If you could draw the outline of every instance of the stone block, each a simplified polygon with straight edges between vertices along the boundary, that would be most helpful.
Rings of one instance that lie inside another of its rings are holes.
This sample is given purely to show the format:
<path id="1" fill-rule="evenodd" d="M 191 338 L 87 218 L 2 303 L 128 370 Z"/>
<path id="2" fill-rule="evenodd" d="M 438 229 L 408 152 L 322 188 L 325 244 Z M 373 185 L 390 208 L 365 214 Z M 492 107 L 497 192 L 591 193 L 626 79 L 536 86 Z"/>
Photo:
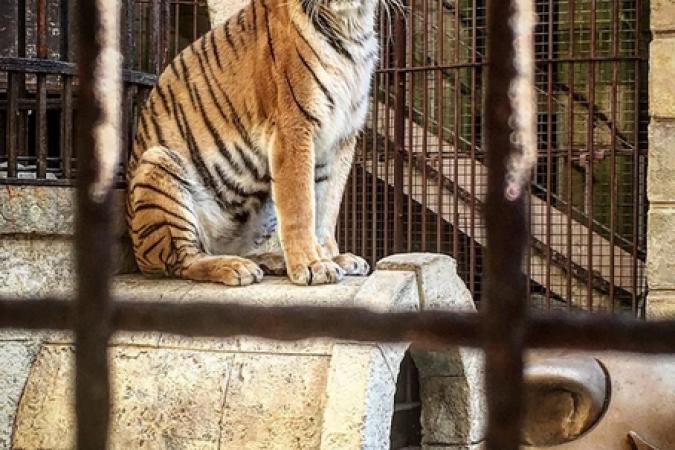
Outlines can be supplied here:
<path id="1" fill-rule="evenodd" d="M 12 428 L 15 418 L 15 414 L 32 364 L 39 350 L 39 340 L 28 340 L 19 342 L 5 341 L 0 341 L 0 388 L 0 448 L 6 449 L 10 448 Z"/>
<path id="2" fill-rule="evenodd" d="M 290 356 L 237 354 L 233 372 L 227 387 L 227 397 L 222 417 L 222 425 L 221 448 L 232 449 L 265 449 L 318 448 L 321 440 L 321 418 L 324 407 L 326 380 L 330 358 L 313 356 Z"/>
<path id="3" fill-rule="evenodd" d="M 377 263 L 377 270 L 404 271 L 412 271 L 416 273 L 421 305 L 423 310 L 438 309 L 446 309 L 471 311 L 475 309 L 470 293 L 456 272 L 456 262 L 449 256 L 440 254 L 424 253 L 411 253 L 394 255 L 384 258 Z"/>
<path id="4" fill-rule="evenodd" d="M 675 245 L 675 208 L 658 208 L 652 207 L 649 212 L 648 216 L 649 230 L 648 236 L 647 263 L 647 278 L 650 289 L 675 289 Z"/>
<path id="5" fill-rule="evenodd" d="M 675 319 L 675 290 L 651 290 L 648 296 L 646 304 L 646 318 L 649 320 L 670 320 Z"/>
<path id="6" fill-rule="evenodd" d="M 653 119 L 649 126 L 649 140 L 650 150 L 647 185 L 648 195 L 650 202 L 671 202 L 675 203 L 675 176 L 673 176 L 673 168 L 675 168 L 675 122 L 666 122 Z"/>
<path id="7" fill-rule="evenodd" d="M 64 236 L 44 237 L 20 235 L 10 237 L 0 236 L 0 293 L 17 297 L 25 297 L 52 294 L 58 290 L 62 292 L 73 287 L 75 282 L 74 259 L 74 253 L 69 238 Z"/>
<path id="8" fill-rule="evenodd" d="M 326 392 L 326 406 L 324 414 L 320 449 L 325 450 L 362 449 L 383 449 L 389 447 L 389 439 L 391 419 L 383 422 L 382 417 L 391 418 L 393 412 L 395 388 L 401 360 L 405 349 L 399 351 L 398 361 L 386 360 L 376 345 L 362 344 L 335 344 L 333 351 Z"/>
<path id="9" fill-rule="evenodd" d="M 465 377 L 429 377 L 420 379 L 420 397 L 422 404 L 427 405 L 422 410 L 421 420 L 423 439 L 423 444 L 466 444 L 472 442 L 471 430 L 472 416 L 471 405 L 464 400 L 469 399 L 471 387 Z"/>
<path id="10" fill-rule="evenodd" d="M 74 390 L 72 383 L 74 359 L 74 348 L 69 346 L 46 345 L 42 347 L 32 368 L 17 410 L 12 442 L 14 447 L 24 449 L 38 449 L 42 448 L 57 449 L 75 448 Z"/>
<path id="11" fill-rule="evenodd" d="M 190 352 L 177 350 L 119 347 L 110 350 L 111 367 L 112 403 L 110 423 L 111 439 L 109 445 L 111 449 L 144 448 L 218 448 L 221 432 L 220 423 L 233 355 Z M 43 347 L 34 365 L 19 406 L 13 439 L 14 447 L 29 449 L 45 448 L 56 449 L 74 447 L 75 431 L 73 379 L 74 348 L 70 346 L 47 345 Z"/>
<path id="12" fill-rule="evenodd" d="M 29 234 L 70 236 L 74 235 L 76 203 L 74 188 L 66 187 L 18 185 L 9 185 L 0 190 L 0 234 Z M 114 228 L 117 235 L 126 234 L 126 227 L 124 210 L 125 200 L 125 192 L 121 190 L 116 190 L 113 195 L 113 203 L 116 211 Z"/>
<path id="13" fill-rule="evenodd" d="M 675 37 L 655 38 L 650 45 L 649 90 L 649 108 L 651 117 L 666 118 L 675 118 L 675 81 L 672 76 L 675 72 Z"/>
<path id="14" fill-rule="evenodd" d="M 651 14 L 650 21 L 651 30 L 659 32 L 675 31 L 675 1 L 671 0 L 651 0 L 650 5 Z"/>

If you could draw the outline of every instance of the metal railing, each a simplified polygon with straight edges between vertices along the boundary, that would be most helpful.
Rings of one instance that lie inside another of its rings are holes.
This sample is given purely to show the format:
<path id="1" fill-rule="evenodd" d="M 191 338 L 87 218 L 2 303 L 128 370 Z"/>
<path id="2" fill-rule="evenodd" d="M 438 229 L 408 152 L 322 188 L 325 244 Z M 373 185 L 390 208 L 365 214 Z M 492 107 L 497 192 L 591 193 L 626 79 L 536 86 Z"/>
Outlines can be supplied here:
<path id="1" fill-rule="evenodd" d="M 528 217 L 531 233 L 525 265 L 528 278 L 528 303 L 540 309 L 587 309 L 642 316 L 645 305 L 647 117 L 645 69 L 649 36 L 645 0 L 535 0 L 538 22 L 535 32 L 536 82 L 538 97 L 538 160 L 528 199 Z M 485 96 L 486 44 L 486 9 L 484 0 L 408 0 L 408 20 L 395 27 L 384 14 L 380 22 L 381 47 L 380 64 L 374 79 L 369 118 L 345 195 L 337 233 L 342 247 L 367 258 L 371 263 L 399 251 L 431 251 L 449 254 L 457 260 L 459 272 L 478 302 L 483 294 L 486 175 L 482 102 Z M 0 135 L 0 184 L 35 184 L 72 185 L 77 175 L 73 117 L 77 107 L 73 27 L 68 24 L 70 0 L 38 0 L 35 15 L 24 0 L 13 0 L 3 5 L 16 19 L 0 42 Z M 136 114 L 159 73 L 171 57 L 210 27 L 205 0 L 124 0 L 121 23 L 124 58 L 123 149 L 127 153 L 135 130 Z M 119 172 L 119 187 L 124 187 L 125 153 Z"/>
<path id="2" fill-rule="evenodd" d="M 484 140 L 487 170 L 487 189 L 485 215 L 487 241 L 485 307 L 480 314 L 437 312 L 379 314 L 361 309 L 306 307 L 286 307 L 274 308 L 216 304 L 142 303 L 128 299 L 111 302 L 111 254 L 113 245 L 111 191 L 102 200 L 91 195 L 101 163 L 101 147 L 114 152 L 115 143 L 101 142 L 95 128 L 102 118 L 103 100 L 94 95 L 97 81 L 94 62 L 102 50 L 98 35 L 105 25 L 97 2 L 80 2 L 78 10 L 78 90 L 79 106 L 77 110 L 78 172 L 77 258 L 78 288 L 75 303 L 66 299 L 0 300 L 0 326 L 33 329 L 74 329 L 76 333 L 76 382 L 77 440 L 79 448 L 96 449 L 106 447 L 110 398 L 108 377 L 107 342 L 113 331 L 154 331 L 194 336 L 226 337 L 236 335 L 249 335 L 282 340 L 293 340 L 318 336 L 367 341 L 410 341 L 412 345 L 437 350 L 453 345 L 480 347 L 486 352 L 486 383 L 489 412 L 487 447 L 492 450 L 518 449 L 520 418 L 522 414 L 522 355 L 526 348 L 571 348 L 589 350 L 612 350 L 654 353 L 675 353 L 675 321 L 647 322 L 610 316 L 544 316 L 530 317 L 526 315 L 527 275 L 521 268 L 528 246 L 527 193 L 509 201 L 504 194 L 506 161 L 517 150 L 509 137 L 513 131 L 508 122 L 513 112 L 508 90 L 515 74 L 511 3 L 493 1 L 487 7 L 487 56 L 485 86 L 486 98 Z M 403 28 L 403 19 L 399 17 L 395 25 L 399 31 Z M 399 71 L 397 89 L 403 89 Z M 401 176 L 401 163 L 394 169 Z"/>

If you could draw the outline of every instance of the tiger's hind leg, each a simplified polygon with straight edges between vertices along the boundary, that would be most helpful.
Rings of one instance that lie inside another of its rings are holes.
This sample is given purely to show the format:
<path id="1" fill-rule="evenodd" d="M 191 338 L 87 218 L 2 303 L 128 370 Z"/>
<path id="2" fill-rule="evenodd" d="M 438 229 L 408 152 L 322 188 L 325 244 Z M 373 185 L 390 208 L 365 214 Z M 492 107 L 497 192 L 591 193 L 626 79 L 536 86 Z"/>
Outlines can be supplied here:
<path id="1" fill-rule="evenodd" d="M 190 170 L 185 160 L 177 153 L 164 147 L 153 147 L 142 154 L 133 176 L 129 181 L 127 203 L 127 214 L 136 260 L 142 272 L 146 274 L 160 274 L 198 281 L 216 282 L 231 286 L 242 286 L 261 281 L 263 273 L 259 266 L 249 259 L 236 256 L 219 256 L 206 254 L 200 235 L 199 219 L 195 208 L 194 193 L 198 187 L 193 183 Z"/>

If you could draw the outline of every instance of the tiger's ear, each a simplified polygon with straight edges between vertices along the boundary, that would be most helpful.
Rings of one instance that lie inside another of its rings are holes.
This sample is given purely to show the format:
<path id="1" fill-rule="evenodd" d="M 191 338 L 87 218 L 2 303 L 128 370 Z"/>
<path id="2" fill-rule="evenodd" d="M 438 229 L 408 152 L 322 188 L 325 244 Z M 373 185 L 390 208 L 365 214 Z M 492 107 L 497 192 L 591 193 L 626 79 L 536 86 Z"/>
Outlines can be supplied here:
<path id="1" fill-rule="evenodd" d="M 600 419 L 608 399 L 608 381 L 605 371 L 596 359 L 583 357 L 561 357 L 536 361 L 527 365 L 524 374 L 526 411 L 523 427 L 523 444 L 541 446 L 558 445 L 575 439 L 588 430 Z"/>

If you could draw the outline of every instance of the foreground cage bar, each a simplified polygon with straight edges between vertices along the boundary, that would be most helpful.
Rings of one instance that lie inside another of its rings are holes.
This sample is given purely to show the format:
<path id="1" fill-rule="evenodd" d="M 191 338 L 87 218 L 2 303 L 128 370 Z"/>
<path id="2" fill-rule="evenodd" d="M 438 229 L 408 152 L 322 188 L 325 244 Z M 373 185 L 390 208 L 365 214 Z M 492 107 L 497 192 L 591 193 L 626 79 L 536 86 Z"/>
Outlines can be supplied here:
<path id="1" fill-rule="evenodd" d="M 534 134 L 534 129 L 520 129 L 517 115 L 524 112 L 515 110 L 512 96 L 524 94 L 517 91 L 519 72 L 526 63 L 516 60 L 530 56 L 529 52 L 515 49 L 517 45 L 523 46 L 517 33 L 524 34 L 522 28 L 526 28 L 518 3 L 531 0 L 493 1 L 487 2 L 487 83 L 483 109 L 485 116 L 485 145 L 487 153 L 488 183 L 485 215 L 487 240 L 486 271 L 486 306 L 483 310 L 484 347 L 486 351 L 486 390 L 488 409 L 488 423 L 486 446 L 488 450 L 515 450 L 519 448 L 522 411 L 523 334 L 528 289 L 522 268 L 529 235 L 525 206 L 528 191 L 523 184 L 514 199 L 507 196 L 507 190 L 514 187 L 509 182 L 509 172 L 513 172 L 514 158 L 524 149 L 528 132 Z M 531 36 L 533 29 L 524 31 L 528 45 L 532 45 Z M 521 99 L 520 104 L 523 109 L 536 107 Z"/>
<path id="2" fill-rule="evenodd" d="M 119 11 L 117 2 L 102 0 L 80 2 L 77 9 L 78 74 L 79 84 L 78 132 L 77 137 L 79 143 L 76 236 L 76 247 L 78 278 L 74 328 L 76 332 L 76 386 L 77 444 L 79 449 L 105 449 L 107 442 L 110 404 L 107 348 L 110 326 L 110 291 L 112 272 L 113 233 L 112 188 L 120 140 L 118 112 L 116 102 L 120 101 L 119 88 L 121 71 L 118 30 Z"/>
<path id="3" fill-rule="evenodd" d="M 193 337 L 229 337 L 237 335 L 255 336 L 285 341 L 321 337 L 352 340 L 390 342 L 407 341 L 420 348 L 442 349 L 458 345 L 483 348 L 484 339 L 481 331 L 481 319 L 478 314 L 435 311 L 412 313 L 379 313 L 359 308 L 299 306 L 295 307 L 270 307 L 204 303 L 187 304 L 179 303 L 151 303 L 129 299 L 119 299 L 111 304 L 110 327 L 112 331 L 151 332 L 169 333 Z M 648 322 L 631 319 L 584 314 L 574 315 L 559 313 L 533 316 L 525 323 L 522 330 L 523 343 L 528 348 L 563 348 L 579 350 L 619 351 L 655 354 L 675 353 L 675 320 Z M 72 302 L 63 299 L 19 300 L 0 299 L 0 328 L 9 328 L 71 330 L 77 321 Z"/>

